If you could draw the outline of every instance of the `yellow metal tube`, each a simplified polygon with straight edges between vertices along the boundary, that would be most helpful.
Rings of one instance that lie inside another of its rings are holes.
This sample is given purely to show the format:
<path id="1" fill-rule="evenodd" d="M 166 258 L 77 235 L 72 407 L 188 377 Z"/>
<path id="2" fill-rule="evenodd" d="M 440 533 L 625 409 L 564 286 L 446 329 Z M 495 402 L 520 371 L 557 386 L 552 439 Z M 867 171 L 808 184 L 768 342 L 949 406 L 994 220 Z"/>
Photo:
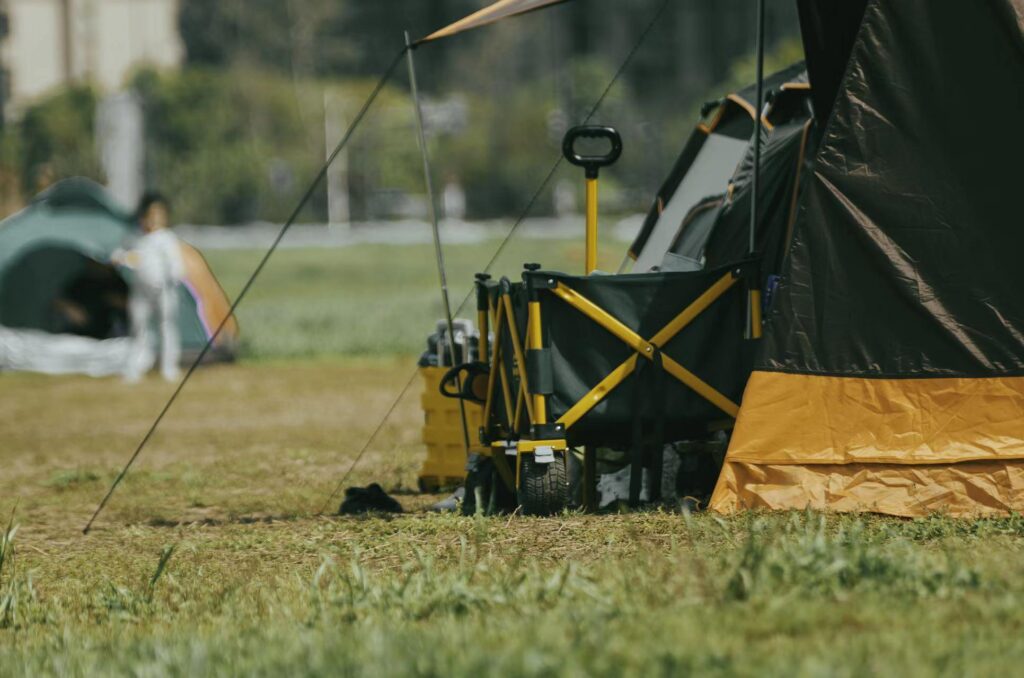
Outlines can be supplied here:
<path id="1" fill-rule="evenodd" d="M 649 341 L 660 347 L 664 346 L 677 334 L 733 286 L 740 279 L 727 272 L 707 290 L 696 299 L 685 309 L 671 321 Z"/>
<path id="2" fill-rule="evenodd" d="M 527 392 L 525 380 L 520 380 L 519 389 L 516 398 L 514 421 L 512 428 L 513 431 L 520 431 L 521 418 L 525 406 L 528 416 L 532 411 L 532 403 Z M 527 336 L 529 333 L 529 321 L 527 324 Z"/>
<path id="3" fill-rule="evenodd" d="M 478 342 L 479 351 L 478 360 L 482 362 L 488 362 L 489 346 L 489 339 L 488 314 L 487 310 L 481 309 L 478 313 L 479 343 Z"/>
<path id="4" fill-rule="evenodd" d="M 749 297 L 751 320 L 751 337 L 754 339 L 760 339 L 762 336 L 762 326 L 761 291 L 756 289 L 750 290 Z"/>
<path id="5" fill-rule="evenodd" d="M 484 425 L 488 427 L 495 397 L 495 387 L 498 381 L 498 376 L 501 372 L 501 382 L 504 386 L 504 375 L 501 361 L 502 357 L 501 335 L 502 321 L 502 316 L 497 314 L 494 322 L 495 336 L 494 356 L 490 364 L 488 379 L 487 394 L 484 406 L 482 420 Z M 508 406 L 506 402 L 506 411 Z"/>
<path id="6" fill-rule="evenodd" d="M 605 398 L 608 394 L 622 383 L 636 369 L 638 354 L 633 354 L 604 378 L 601 382 L 585 395 L 564 414 L 560 417 L 557 423 L 561 423 L 567 431 L 588 412 Z"/>
<path id="7" fill-rule="evenodd" d="M 507 421 L 511 423 L 513 415 L 512 406 L 511 393 L 503 361 L 504 350 L 501 340 L 501 336 L 503 316 L 500 309 L 495 309 L 494 314 L 493 325 L 495 329 L 495 355 L 492 365 L 492 369 L 497 372 L 502 390 L 502 392 Z"/>
<path id="8" fill-rule="evenodd" d="M 735 403 L 674 360 L 663 353 L 662 358 L 664 370 L 734 419 L 738 414 L 739 406 Z"/>
<path id="9" fill-rule="evenodd" d="M 522 382 L 520 382 L 520 387 L 517 393 L 515 410 L 514 415 L 514 419 L 512 427 L 512 431 L 519 431 L 522 418 L 522 414 L 524 409 L 524 403 L 529 402 L 524 389 Z"/>
<path id="10" fill-rule="evenodd" d="M 528 349 L 542 349 L 542 335 L 540 302 L 530 301 L 528 305 Z M 533 394 L 533 424 L 547 424 L 546 402 L 543 394 Z M 525 369 L 525 365 L 521 365 L 521 369 Z"/>
<path id="11" fill-rule="evenodd" d="M 507 421 L 511 425 L 514 420 L 512 395 L 510 385 L 510 380 L 507 374 L 503 363 L 498 362 L 498 369 L 502 390 Z"/>
<path id="12" fill-rule="evenodd" d="M 653 353 L 653 346 L 616 318 L 578 292 L 559 282 L 551 291 L 557 296 L 621 340 L 642 355 L 649 359 Z"/>
<path id="13" fill-rule="evenodd" d="M 585 263 L 585 274 L 589 276 L 597 267 L 597 251 L 598 245 L 597 241 L 598 229 L 598 178 L 588 178 L 586 180 L 586 218 Z"/>
<path id="14" fill-rule="evenodd" d="M 515 359 L 519 370 L 520 384 L 522 389 L 529 390 L 529 385 L 526 370 L 525 356 L 521 342 L 519 338 L 518 327 L 510 299 L 508 295 L 503 295 L 502 298 L 506 317 L 510 330 Z M 531 401 L 528 399 L 526 403 L 527 407 L 527 411 L 532 423 L 533 421 L 534 413 Z M 529 333 L 529 326 L 530 320 L 528 317 L 528 325 L 527 330 Z M 528 334 L 527 339 L 528 345 L 530 340 Z"/>

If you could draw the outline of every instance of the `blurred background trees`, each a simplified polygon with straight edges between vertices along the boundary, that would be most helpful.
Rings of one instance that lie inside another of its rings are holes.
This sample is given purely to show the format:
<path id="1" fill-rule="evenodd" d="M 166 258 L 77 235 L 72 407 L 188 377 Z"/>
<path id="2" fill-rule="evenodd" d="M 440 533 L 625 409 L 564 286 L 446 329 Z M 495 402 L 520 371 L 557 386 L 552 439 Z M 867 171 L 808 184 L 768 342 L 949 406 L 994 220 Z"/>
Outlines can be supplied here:
<path id="1" fill-rule="evenodd" d="M 179 0 L 178 23 L 185 54 L 183 67 L 175 71 L 138 70 L 124 85 L 140 99 L 145 121 L 145 182 L 173 196 L 178 220 L 200 224 L 228 224 L 283 220 L 339 135 L 380 73 L 403 44 L 402 30 L 420 37 L 484 5 L 480 0 L 391 0 L 382 3 L 341 0 Z M 558 156 L 561 133 L 586 115 L 643 31 L 661 0 L 579 0 L 421 48 L 416 55 L 438 185 L 456 181 L 466 192 L 466 218 L 481 219 L 514 216 L 523 207 Z M 622 162 L 608 175 L 603 200 L 621 212 L 644 211 L 695 122 L 700 103 L 752 78 L 754 3 L 743 0 L 673 0 L 594 119 L 621 128 L 626 144 Z M 30 198 L 47 179 L 80 174 L 103 180 L 95 135 L 98 92 L 86 83 L 43 96 L 6 125 L 0 143 L 0 190 L 9 202 Z M 354 221 L 419 215 L 422 210 L 422 187 L 405 71 L 401 67 L 355 137 L 344 160 L 350 217 Z M 782 66 L 800 56 L 794 3 L 768 3 L 769 65 Z M 323 186 L 301 219 L 324 223 L 329 215 Z M 534 213 L 552 213 L 555 200 L 545 194 Z"/>

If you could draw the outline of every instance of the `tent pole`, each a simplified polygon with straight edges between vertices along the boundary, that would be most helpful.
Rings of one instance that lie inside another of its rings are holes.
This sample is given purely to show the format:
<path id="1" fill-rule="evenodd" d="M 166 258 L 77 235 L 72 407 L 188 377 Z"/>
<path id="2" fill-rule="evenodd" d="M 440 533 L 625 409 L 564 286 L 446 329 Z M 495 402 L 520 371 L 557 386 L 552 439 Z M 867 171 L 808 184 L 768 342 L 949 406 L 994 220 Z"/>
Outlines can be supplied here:
<path id="1" fill-rule="evenodd" d="M 409 32 L 405 30 L 406 54 L 412 95 L 414 107 L 418 139 L 422 158 L 436 260 L 442 299 L 448 336 L 448 353 L 452 366 L 459 364 L 456 357 L 455 346 L 454 323 L 449 298 L 446 271 L 439 229 L 429 156 L 427 148 L 413 56 L 414 47 L 410 40 Z M 458 398 L 464 443 L 467 456 L 470 450 L 470 442 L 464 399 Z M 461 393 L 462 386 L 457 376 L 456 381 L 457 390 Z"/>
<path id="2" fill-rule="evenodd" d="M 753 144 L 754 148 L 751 209 L 750 216 L 748 254 L 753 257 L 756 251 L 756 231 L 759 202 L 759 190 L 761 162 L 762 112 L 764 97 L 764 66 L 765 0 L 758 0 L 757 6 L 756 47 L 756 95 L 754 137 Z M 760 322 L 760 280 L 758 280 L 748 289 L 747 338 L 752 339 L 760 338 L 761 333 Z"/>

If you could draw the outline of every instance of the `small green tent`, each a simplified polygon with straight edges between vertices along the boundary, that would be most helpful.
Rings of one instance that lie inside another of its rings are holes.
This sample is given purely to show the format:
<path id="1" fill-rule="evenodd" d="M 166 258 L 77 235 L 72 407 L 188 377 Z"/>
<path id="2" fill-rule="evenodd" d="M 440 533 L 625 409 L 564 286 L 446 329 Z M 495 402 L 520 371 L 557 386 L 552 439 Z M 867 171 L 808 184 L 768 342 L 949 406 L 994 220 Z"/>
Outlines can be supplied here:
<path id="1" fill-rule="evenodd" d="M 132 272 L 109 264 L 112 252 L 130 243 L 135 230 L 134 219 L 98 185 L 84 178 L 63 180 L 38 196 L 28 207 L 0 223 L 0 368 L 69 372 L 114 372 L 128 327 L 125 302 Z M 197 249 L 181 244 L 187 274 L 180 287 L 180 326 L 184 359 L 194 359 L 230 309 L 227 298 Z M 220 360 L 233 358 L 239 332 L 233 318 L 225 327 L 209 355 Z M 75 323 L 63 310 L 72 305 L 84 311 Z M 97 368 L 96 352 L 106 355 L 108 368 Z M 47 355 L 37 360 L 40 349 Z"/>

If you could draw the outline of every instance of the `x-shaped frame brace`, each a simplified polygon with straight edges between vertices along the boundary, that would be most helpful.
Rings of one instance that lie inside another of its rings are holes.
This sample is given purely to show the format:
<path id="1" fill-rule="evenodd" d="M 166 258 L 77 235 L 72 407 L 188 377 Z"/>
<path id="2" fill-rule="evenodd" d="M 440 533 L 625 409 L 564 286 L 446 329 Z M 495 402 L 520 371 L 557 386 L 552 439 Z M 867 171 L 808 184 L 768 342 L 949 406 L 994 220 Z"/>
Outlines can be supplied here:
<path id="1" fill-rule="evenodd" d="M 585 296 L 561 283 L 557 283 L 550 291 L 607 330 L 636 352 L 614 369 L 556 421 L 569 429 L 636 370 L 638 357 L 653 360 L 655 351 L 663 347 L 698 316 L 740 280 L 732 271 L 724 275 L 651 338 L 646 340 Z M 665 371 L 733 418 L 737 416 L 739 409 L 738 405 L 667 355 L 661 354 L 661 360 Z"/>

